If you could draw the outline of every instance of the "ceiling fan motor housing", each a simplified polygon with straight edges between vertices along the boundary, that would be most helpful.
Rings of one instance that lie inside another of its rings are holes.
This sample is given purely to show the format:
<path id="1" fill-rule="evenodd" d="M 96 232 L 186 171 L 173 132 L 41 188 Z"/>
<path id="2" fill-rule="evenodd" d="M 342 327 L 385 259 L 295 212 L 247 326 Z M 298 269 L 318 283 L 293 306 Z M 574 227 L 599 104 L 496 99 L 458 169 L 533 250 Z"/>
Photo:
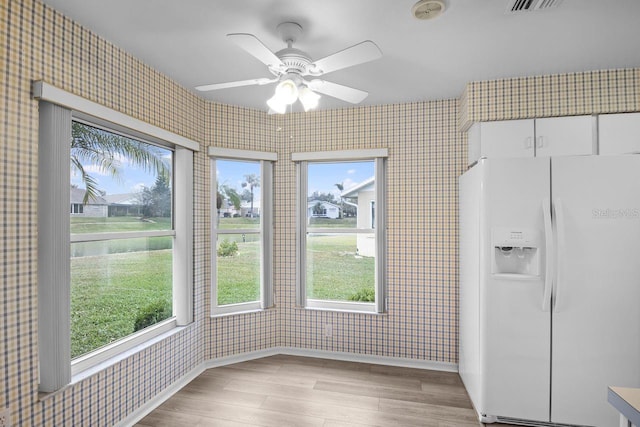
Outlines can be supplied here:
<path id="1" fill-rule="evenodd" d="M 271 72 L 278 77 L 284 74 L 293 73 L 300 75 L 304 75 L 309 69 L 312 62 L 311 58 L 303 51 L 290 47 L 288 47 L 276 52 L 276 56 L 281 60 L 284 65 L 277 68 L 270 68 Z"/>

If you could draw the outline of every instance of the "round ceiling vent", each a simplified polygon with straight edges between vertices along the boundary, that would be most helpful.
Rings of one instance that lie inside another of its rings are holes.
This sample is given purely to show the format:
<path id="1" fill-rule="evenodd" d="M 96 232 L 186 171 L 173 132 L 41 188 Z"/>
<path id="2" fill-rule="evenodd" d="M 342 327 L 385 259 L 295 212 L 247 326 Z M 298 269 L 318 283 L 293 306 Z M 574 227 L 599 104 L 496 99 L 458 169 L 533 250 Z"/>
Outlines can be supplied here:
<path id="1" fill-rule="evenodd" d="M 419 0 L 412 8 L 412 12 L 414 16 L 418 19 L 422 20 L 426 20 L 435 18 L 439 16 L 443 13 L 445 9 L 445 5 L 444 1 L 440 0 Z"/>

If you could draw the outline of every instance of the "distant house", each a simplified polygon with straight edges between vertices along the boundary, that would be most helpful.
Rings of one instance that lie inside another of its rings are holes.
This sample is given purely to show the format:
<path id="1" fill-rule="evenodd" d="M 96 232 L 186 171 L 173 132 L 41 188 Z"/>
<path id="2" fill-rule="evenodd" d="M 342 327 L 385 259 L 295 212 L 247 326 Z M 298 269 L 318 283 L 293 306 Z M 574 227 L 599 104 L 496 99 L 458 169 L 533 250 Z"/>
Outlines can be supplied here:
<path id="1" fill-rule="evenodd" d="M 260 217 L 260 201 L 254 200 L 253 205 L 253 210 L 251 206 L 251 202 L 245 201 L 241 203 L 240 213 L 242 217 Z"/>
<path id="2" fill-rule="evenodd" d="M 119 194 L 105 195 L 104 198 L 108 204 L 108 217 L 121 216 L 142 216 L 142 205 L 140 199 L 140 195 L 137 193 L 126 193 L 124 194 Z"/>
<path id="3" fill-rule="evenodd" d="M 371 229 L 375 228 L 375 178 L 372 177 L 342 192 L 341 197 L 348 203 L 357 205 L 357 228 L 362 229 Z M 358 253 L 363 256 L 367 256 L 371 257 L 375 256 L 375 251 L 374 236 L 367 234 L 358 234 L 357 241 Z"/>
<path id="4" fill-rule="evenodd" d="M 220 217 L 233 217 L 239 215 L 241 215 L 239 210 L 235 209 L 234 205 L 227 199 L 223 198 L 221 207 L 218 209 L 218 213 Z"/>
<path id="5" fill-rule="evenodd" d="M 99 217 L 108 217 L 108 203 L 106 199 L 102 197 L 97 197 L 95 200 L 90 198 L 86 204 L 83 203 L 86 190 L 74 187 L 70 187 L 70 204 L 71 202 L 70 211 L 71 215 L 76 216 Z"/>
<path id="6" fill-rule="evenodd" d="M 323 218 L 336 219 L 340 217 L 340 207 L 336 205 L 329 202 L 313 199 L 313 200 L 308 201 L 308 218 Z"/>

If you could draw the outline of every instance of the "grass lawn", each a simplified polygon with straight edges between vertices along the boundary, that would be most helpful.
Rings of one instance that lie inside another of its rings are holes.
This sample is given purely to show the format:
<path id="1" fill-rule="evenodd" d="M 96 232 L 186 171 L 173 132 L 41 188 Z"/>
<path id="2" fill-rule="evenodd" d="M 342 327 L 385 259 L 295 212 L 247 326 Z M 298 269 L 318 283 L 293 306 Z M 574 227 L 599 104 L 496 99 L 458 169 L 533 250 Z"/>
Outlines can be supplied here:
<path id="1" fill-rule="evenodd" d="M 154 237 L 97 242 L 73 243 L 71 263 L 72 280 L 71 287 L 71 307 L 72 357 L 76 357 L 134 333 L 135 317 L 147 307 L 159 301 L 172 304 L 172 254 L 170 237 Z M 356 234 L 340 235 L 310 235 L 307 246 L 308 272 L 308 298 L 345 301 L 351 296 L 365 289 L 374 290 L 374 258 L 355 256 Z M 220 243 L 225 239 L 238 243 L 238 254 L 228 257 L 218 257 L 218 303 L 222 305 L 259 300 L 259 283 L 260 277 L 259 264 L 260 245 L 257 234 L 231 234 L 220 236 Z M 71 221 L 73 233 L 96 232 L 134 230 L 166 229 L 171 222 L 167 218 L 146 222 L 129 217 L 99 218 L 72 217 Z M 224 228 L 252 228 L 256 220 L 247 218 L 223 218 Z M 340 221 L 356 221 L 350 218 L 344 220 L 322 219 L 323 224 L 314 224 L 319 227 L 340 226 Z"/>
<path id="2" fill-rule="evenodd" d="M 135 252 L 94 256 L 77 257 L 71 259 L 72 284 L 71 289 L 71 350 L 73 358 L 103 346 L 133 333 L 136 316 L 146 307 L 159 300 L 172 304 L 172 253 L 169 249 L 145 252 Z"/>
<path id="3" fill-rule="evenodd" d="M 307 241 L 307 262 L 309 266 L 307 273 L 307 293 L 309 298 L 327 300 L 348 301 L 350 296 L 362 290 L 374 291 L 375 283 L 374 275 L 375 263 L 374 257 L 356 257 L 356 234 L 338 234 L 336 235 L 311 235 Z"/>

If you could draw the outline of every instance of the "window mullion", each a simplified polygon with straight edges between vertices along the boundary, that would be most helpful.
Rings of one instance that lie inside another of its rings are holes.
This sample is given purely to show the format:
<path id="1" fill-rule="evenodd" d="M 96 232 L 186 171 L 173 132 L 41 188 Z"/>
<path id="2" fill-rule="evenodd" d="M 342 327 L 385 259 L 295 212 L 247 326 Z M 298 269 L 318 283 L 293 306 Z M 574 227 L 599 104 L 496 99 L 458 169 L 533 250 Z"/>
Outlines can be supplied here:
<path id="1" fill-rule="evenodd" d="M 376 201 L 375 203 L 377 211 L 374 219 L 375 223 L 375 232 L 376 249 L 375 266 L 376 272 L 375 276 L 376 312 L 383 313 L 386 309 L 386 226 L 386 171 L 384 158 L 376 158 L 375 163 L 375 187 Z"/>
<path id="2" fill-rule="evenodd" d="M 298 192 L 297 203 L 297 212 L 296 217 L 298 234 L 296 241 L 296 254 L 297 264 L 296 273 L 297 291 L 296 295 L 297 299 L 296 304 L 300 307 L 305 307 L 307 302 L 306 289 L 306 270 L 307 266 L 306 255 L 307 223 L 307 200 L 308 178 L 308 161 L 301 161 L 296 164 L 296 176 Z"/>
<path id="3" fill-rule="evenodd" d="M 180 172 L 174 174 L 173 213 L 174 234 L 173 259 L 173 300 L 174 313 L 178 327 L 193 322 L 193 243 L 193 173 L 193 152 L 187 148 L 176 147 L 174 157 L 174 170 Z"/>
<path id="4" fill-rule="evenodd" d="M 270 161 L 261 160 L 261 210 L 260 214 L 261 222 L 261 284 L 260 290 L 262 308 L 267 308 L 273 306 L 273 287 L 272 283 L 273 277 L 273 259 L 272 255 L 273 241 L 272 235 L 273 225 L 273 205 L 271 196 L 273 183 L 273 167 Z"/>

